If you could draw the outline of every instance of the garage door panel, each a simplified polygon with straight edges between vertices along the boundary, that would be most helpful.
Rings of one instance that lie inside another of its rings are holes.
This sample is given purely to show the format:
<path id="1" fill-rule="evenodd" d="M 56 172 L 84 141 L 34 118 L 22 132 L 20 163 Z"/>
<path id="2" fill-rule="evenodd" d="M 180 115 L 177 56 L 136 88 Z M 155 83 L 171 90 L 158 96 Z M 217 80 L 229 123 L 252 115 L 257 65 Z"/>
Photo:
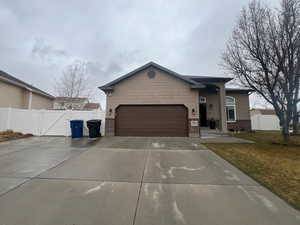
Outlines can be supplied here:
<path id="1" fill-rule="evenodd" d="M 187 136 L 187 109 L 182 105 L 177 106 L 171 105 L 142 106 L 141 105 L 137 106 L 121 106 L 117 109 L 116 116 L 116 135 L 121 136 Z"/>

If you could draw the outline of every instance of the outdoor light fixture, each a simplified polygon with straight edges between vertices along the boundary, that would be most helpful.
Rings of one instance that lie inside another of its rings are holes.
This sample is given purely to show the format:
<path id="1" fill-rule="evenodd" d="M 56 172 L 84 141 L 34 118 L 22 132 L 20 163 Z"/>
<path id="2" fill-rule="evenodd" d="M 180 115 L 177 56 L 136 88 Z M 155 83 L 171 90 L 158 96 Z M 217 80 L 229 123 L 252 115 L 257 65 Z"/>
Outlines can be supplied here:
<path id="1" fill-rule="evenodd" d="M 192 109 L 192 113 L 194 116 L 195 112 L 195 109 L 193 107 Z"/>
<path id="2" fill-rule="evenodd" d="M 112 109 L 110 107 L 109 111 L 109 115 L 113 114 L 112 113 Z"/>

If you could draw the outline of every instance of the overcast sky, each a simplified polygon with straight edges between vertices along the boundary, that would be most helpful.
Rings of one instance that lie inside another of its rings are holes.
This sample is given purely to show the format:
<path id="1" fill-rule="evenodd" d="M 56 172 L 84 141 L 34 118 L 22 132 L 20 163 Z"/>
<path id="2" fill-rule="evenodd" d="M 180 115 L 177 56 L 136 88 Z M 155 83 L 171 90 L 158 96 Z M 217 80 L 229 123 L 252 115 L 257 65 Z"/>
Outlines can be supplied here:
<path id="1" fill-rule="evenodd" d="M 249 0 L 226 0 L 222 1 L 212 0 L 165 0 L 137 1 L 111 0 L 103 1 L 99 0 L 91 1 L 52 0 L 47 1 L 35 0 L 0 0 L 0 69 L 52 94 L 55 94 L 53 86 L 56 79 L 60 77 L 64 68 L 76 60 L 88 62 L 91 79 L 95 89 L 95 96 L 93 100 L 104 105 L 104 94 L 96 88 L 129 71 L 150 61 L 160 64 L 182 74 L 205 75 L 221 75 L 225 72 L 219 67 L 221 54 L 236 22 L 242 8 L 248 4 Z M 273 3 L 280 0 L 267 0 Z"/>

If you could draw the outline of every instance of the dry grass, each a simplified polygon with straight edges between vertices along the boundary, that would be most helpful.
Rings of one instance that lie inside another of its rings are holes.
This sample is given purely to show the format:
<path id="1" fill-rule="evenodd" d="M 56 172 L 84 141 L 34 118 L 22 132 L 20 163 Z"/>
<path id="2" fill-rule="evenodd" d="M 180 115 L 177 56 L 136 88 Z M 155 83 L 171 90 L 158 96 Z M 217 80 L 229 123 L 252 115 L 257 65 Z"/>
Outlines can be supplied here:
<path id="1" fill-rule="evenodd" d="M 23 138 L 32 136 L 32 134 L 24 134 L 19 132 L 15 132 L 11 130 L 8 130 L 4 131 L 0 131 L 0 142 L 6 141 L 9 140 Z"/>
<path id="2" fill-rule="evenodd" d="M 297 209 L 300 210 L 300 137 L 298 136 L 291 137 L 291 141 L 288 145 L 283 142 L 279 132 L 254 132 L 252 133 L 244 133 L 236 134 L 235 136 L 255 141 L 255 144 L 205 144 L 212 150 L 225 159 L 268 188 Z"/>

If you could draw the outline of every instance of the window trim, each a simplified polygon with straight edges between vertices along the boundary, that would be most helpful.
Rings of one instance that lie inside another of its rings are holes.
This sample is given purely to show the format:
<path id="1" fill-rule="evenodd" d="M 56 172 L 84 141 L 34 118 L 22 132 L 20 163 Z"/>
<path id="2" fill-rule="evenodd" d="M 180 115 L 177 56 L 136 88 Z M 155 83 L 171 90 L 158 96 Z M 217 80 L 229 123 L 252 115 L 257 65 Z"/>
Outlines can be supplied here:
<path id="1" fill-rule="evenodd" d="M 225 99 L 225 103 L 226 115 L 226 119 L 227 123 L 235 123 L 237 121 L 236 106 L 236 101 L 235 97 L 231 96 L 226 96 Z M 227 107 L 230 107 L 228 106 L 233 107 L 234 111 L 234 120 L 228 120 L 228 114 Z M 228 105 L 227 100 L 227 98 L 231 98 L 229 99 L 233 100 L 233 103 L 229 103 Z"/>

